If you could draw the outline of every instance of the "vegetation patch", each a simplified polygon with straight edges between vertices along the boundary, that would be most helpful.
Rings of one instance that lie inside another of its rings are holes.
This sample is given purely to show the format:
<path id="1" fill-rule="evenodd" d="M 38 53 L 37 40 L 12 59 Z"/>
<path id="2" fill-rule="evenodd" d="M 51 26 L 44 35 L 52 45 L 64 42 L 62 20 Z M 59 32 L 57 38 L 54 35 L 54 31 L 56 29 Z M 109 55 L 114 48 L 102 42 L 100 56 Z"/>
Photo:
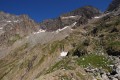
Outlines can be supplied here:
<path id="1" fill-rule="evenodd" d="M 112 61 L 108 60 L 105 56 L 101 55 L 91 54 L 82 56 L 81 57 L 77 59 L 78 66 L 79 65 L 85 68 L 89 66 L 92 66 L 98 68 L 102 68 L 108 71 L 110 71 L 110 69 L 108 65 L 111 65 L 112 63 Z"/>
<path id="2" fill-rule="evenodd" d="M 50 54 L 55 52 L 58 47 L 59 44 L 56 42 L 55 43 L 50 45 Z"/>
<path id="3" fill-rule="evenodd" d="M 9 67 L 9 68 L 5 68 L 6 70 L 3 69 L 3 71 L 2 72 L 0 72 L 0 80 L 2 80 L 12 70 L 12 67 Z M 1 70 L 0 70 L 1 71 Z"/>
<path id="4" fill-rule="evenodd" d="M 45 52 L 51 54 L 57 51 L 57 50 L 61 50 L 64 49 L 64 45 L 63 41 L 56 41 L 51 44 L 45 45 L 46 46 L 42 48 L 43 52 Z"/>
<path id="5" fill-rule="evenodd" d="M 44 62 L 45 56 L 44 54 L 43 56 L 39 61 L 37 65 L 37 66 L 41 66 L 39 65 L 42 64 Z"/>
<path id="6" fill-rule="evenodd" d="M 46 75 L 47 74 L 59 69 L 72 70 L 75 68 L 69 65 L 70 59 L 64 59 L 58 62 L 49 69 L 46 71 Z"/>
<path id="7" fill-rule="evenodd" d="M 110 44 L 108 45 L 113 46 L 120 46 L 120 41 L 116 41 L 114 42 L 110 42 Z"/>

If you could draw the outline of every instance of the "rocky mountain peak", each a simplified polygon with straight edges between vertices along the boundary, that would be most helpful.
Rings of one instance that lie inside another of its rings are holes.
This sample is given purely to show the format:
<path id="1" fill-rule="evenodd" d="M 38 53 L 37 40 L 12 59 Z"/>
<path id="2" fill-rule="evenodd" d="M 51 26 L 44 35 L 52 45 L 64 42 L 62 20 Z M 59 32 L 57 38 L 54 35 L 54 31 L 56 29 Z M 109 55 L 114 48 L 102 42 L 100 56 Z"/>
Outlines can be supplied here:
<path id="1" fill-rule="evenodd" d="M 120 15 L 120 0 L 113 0 L 111 4 L 109 6 L 106 12 L 111 12 L 115 15 Z"/>
<path id="2" fill-rule="evenodd" d="M 85 16 L 88 18 L 94 17 L 96 15 L 100 15 L 100 11 L 96 8 L 92 6 L 85 6 L 80 8 L 79 8 L 68 13 L 61 15 L 64 16 L 74 16 L 78 15 Z"/>
<path id="3" fill-rule="evenodd" d="M 26 15 L 21 15 L 19 16 L 3 12 L 0 12 L 0 45 L 5 44 L 9 45 L 8 44 L 10 43 L 7 43 L 11 41 L 9 40 L 11 37 L 16 35 L 20 37 L 18 38 L 23 37 L 27 35 L 30 34 L 35 31 L 38 31 L 39 29 L 39 25 L 31 19 Z"/>
<path id="4" fill-rule="evenodd" d="M 77 22 L 76 26 L 77 24 L 79 27 L 79 25 L 87 23 L 88 19 L 92 19 L 90 18 L 100 15 L 101 13 L 97 8 L 90 6 L 84 6 L 86 7 L 79 8 L 70 12 L 63 14 L 59 17 L 58 18 L 46 20 L 40 23 L 40 26 L 48 31 L 52 31 L 56 30 L 60 28 L 62 28 L 66 26 L 72 25 L 73 23 Z"/>
<path id="5" fill-rule="evenodd" d="M 13 20 L 17 18 L 18 18 L 18 16 L 7 13 L 3 12 L 0 12 L 0 21 L 3 20 Z"/>
<path id="6" fill-rule="evenodd" d="M 120 0 L 113 0 L 111 4 L 109 6 L 107 10 L 107 11 L 111 11 L 116 10 L 119 8 L 120 4 Z"/>

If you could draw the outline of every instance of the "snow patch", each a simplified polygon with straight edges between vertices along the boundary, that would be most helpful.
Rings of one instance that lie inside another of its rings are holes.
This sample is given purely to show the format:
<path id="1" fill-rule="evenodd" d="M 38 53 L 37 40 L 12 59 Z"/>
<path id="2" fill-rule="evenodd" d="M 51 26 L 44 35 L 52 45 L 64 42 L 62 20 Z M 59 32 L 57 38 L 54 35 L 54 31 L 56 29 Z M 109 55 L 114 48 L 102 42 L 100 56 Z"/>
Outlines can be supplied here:
<path id="1" fill-rule="evenodd" d="M 12 21 L 5 21 L 9 23 L 14 22 L 14 23 L 21 22 L 19 20 L 16 20 Z"/>
<path id="2" fill-rule="evenodd" d="M 5 21 L 9 23 L 13 21 Z"/>
<path id="3" fill-rule="evenodd" d="M 0 30 L 4 29 L 2 28 L 4 27 L 0 27 Z"/>
<path id="4" fill-rule="evenodd" d="M 67 56 L 68 52 L 64 52 L 64 51 L 60 53 L 60 56 L 63 57 Z"/>
<path id="5" fill-rule="evenodd" d="M 93 17 L 97 19 L 101 17 L 97 16 L 95 17 Z"/>
<path id="6" fill-rule="evenodd" d="M 36 32 L 33 32 L 33 34 L 36 34 Z"/>
<path id="7" fill-rule="evenodd" d="M 40 29 L 39 32 L 47 32 L 44 30 Z"/>
<path id="8" fill-rule="evenodd" d="M 71 26 L 72 27 L 74 27 L 77 23 L 78 22 L 74 22 Z"/>
<path id="9" fill-rule="evenodd" d="M 69 27 L 74 27 L 75 26 L 77 22 L 74 22 L 73 24 L 69 26 L 65 26 L 64 28 L 56 30 L 56 34 L 57 33 L 64 30 Z M 71 30 L 72 30 L 72 29 L 71 28 Z"/>
<path id="10" fill-rule="evenodd" d="M 64 30 L 65 29 L 69 27 L 70 26 L 67 26 L 61 29 L 56 30 L 57 33 Z"/>
<path id="11" fill-rule="evenodd" d="M 38 34 L 43 32 L 47 32 L 46 31 L 41 29 L 37 32 L 32 33 L 34 34 Z"/>
<path id="12" fill-rule="evenodd" d="M 61 17 L 61 19 L 68 19 L 73 18 L 77 18 L 77 16 L 69 16 L 67 17 Z"/>
<path id="13" fill-rule="evenodd" d="M 19 22 L 19 20 L 15 20 L 17 21 L 12 21 L 16 23 L 17 22 Z"/>
<path id="14" fill-rule="evenodd" d="M 30 36 L 26 36 L 27 40 L 29 37 Z"/>

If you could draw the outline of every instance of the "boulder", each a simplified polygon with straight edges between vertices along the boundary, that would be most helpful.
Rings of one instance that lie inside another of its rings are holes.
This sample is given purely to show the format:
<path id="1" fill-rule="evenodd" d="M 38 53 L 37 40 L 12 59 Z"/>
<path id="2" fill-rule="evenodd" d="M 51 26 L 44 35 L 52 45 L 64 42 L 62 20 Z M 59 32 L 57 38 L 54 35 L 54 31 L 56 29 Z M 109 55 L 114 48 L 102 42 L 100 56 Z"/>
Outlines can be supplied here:
<path id="1" fill-rule="evenodd" d="M 104 73 L 103 75 L 102 73 L 102 80 L 109 80 L 108 76 Z"/>

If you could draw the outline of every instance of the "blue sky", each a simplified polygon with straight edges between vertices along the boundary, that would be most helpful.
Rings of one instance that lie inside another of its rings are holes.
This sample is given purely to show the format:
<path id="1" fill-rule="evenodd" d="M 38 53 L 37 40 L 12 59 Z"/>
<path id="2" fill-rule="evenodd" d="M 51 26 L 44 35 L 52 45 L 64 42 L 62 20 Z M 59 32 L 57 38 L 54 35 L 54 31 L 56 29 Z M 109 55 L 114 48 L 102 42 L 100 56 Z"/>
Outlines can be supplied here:
<path id="1" fill-rule="evenodd" d="M 73 10 L 81 7 L 87 5 L 91 5 L 98 8 L 102 11 L 104 11 L 108 6 L 108 4 L 113 0 L 0 0 L 0 11 L 3 11 L 8 13 L 17 14 L 15 15 L 25 14 L 29 15 L 31 18 L 38 22 L 39 22 L 46 19 L 58 17 L 59 15 Z"/>

